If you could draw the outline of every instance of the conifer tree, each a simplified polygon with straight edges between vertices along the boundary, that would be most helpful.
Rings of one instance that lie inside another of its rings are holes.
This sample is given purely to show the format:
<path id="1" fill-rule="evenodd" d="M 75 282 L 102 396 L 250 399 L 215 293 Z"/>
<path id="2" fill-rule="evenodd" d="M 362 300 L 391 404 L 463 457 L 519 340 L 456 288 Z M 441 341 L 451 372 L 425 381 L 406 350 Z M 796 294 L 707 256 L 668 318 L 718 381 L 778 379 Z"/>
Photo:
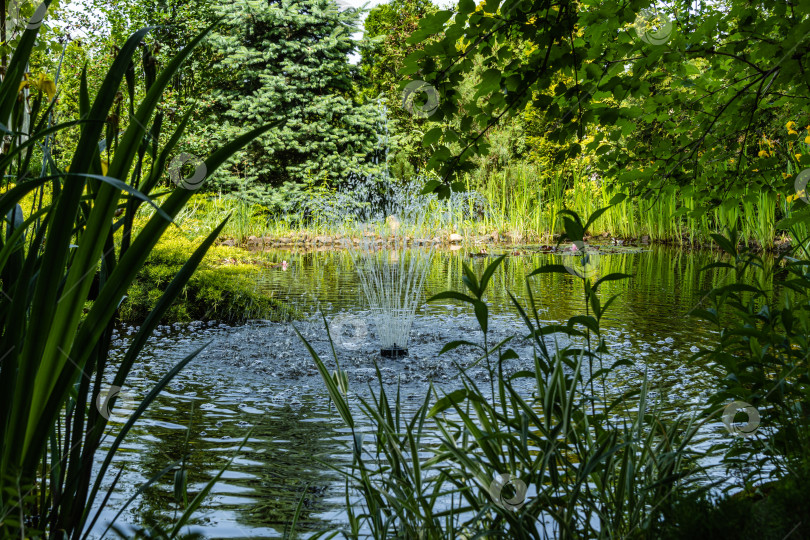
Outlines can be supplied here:
<path id="1" fill-rule="evenodd" d="M 349 62 L 349 56 L 357 47 L 352 37 L 360 14 L 354 9 L 339 9 L 334 0 L 225 0 L 220 9 L 225 20 L 212 41 L 222 54 L 211 75 L 219 82 L 213 102 L 217 120 L 208 134 L 214 139 L 227 140 L 248 126 L 277 121 L 279 125 L 235 158 L 230 168 L 217 178 L 218 187 L 224 191 L 238 189 L 266 202 L 269 195 L 294 189 L 290 184 L 323 183 L 334 185 L 352 176 L 369 174 L 373 168 L 369 158 L 376 148 L 379 113 L 375 103 L 362 104 L 354 89 L 353 81 L 357 76 L 357 68 Z"/>

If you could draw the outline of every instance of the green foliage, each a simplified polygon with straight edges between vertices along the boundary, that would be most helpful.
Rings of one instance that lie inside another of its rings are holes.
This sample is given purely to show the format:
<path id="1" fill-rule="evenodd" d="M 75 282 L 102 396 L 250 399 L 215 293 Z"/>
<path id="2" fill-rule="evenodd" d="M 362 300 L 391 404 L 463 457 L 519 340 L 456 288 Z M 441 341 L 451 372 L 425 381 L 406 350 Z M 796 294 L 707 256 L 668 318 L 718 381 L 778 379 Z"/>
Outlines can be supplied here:
<path id="1" fill-rule="evenodd" d="M 429 0 L 392 0 L 371 9 L 364 23 L 364 39 L 361 49 L 362 92 L 371 99 L 381 98 L 385 100 L 391 135 L 389 142 L 390 149 L 389 164 L 392 175 L 401 180 L 409 180 L 423 169 L 429 157 L 429 151 L 422 147 L 421 141 L 426 123 L 422 118 L 416 117 L 403 106 L 402 78 L 399 72 L 407 55 L 424 48 L 424 43 L 407 44 L 407 40 L 418 27 L 419 20 L 439 9 Z"/>
<path id="2" fill-rule="evenodd" d="M 412 52 L 423 47 L 419 44 L 405 44 L 404 42 L 418 27 L 419 19 L 438 10 L 430 0 L 393 0 L 387 3 L 380 4 L 371 9 L 364 22 L 364 37 L 366 41 L 362 47 L 361 68 L 367 80 L 367 85 L 362 89 L 369 97 L 376 98 L 382 93 L 386 95 L 393 104 L 399 100 L 401 76 L 397 72 L 402 68 L 405 57 Z"/>
<path id="3" fill-rule="evenodd" d="M 488 144 L 482 135 L 508 111 L 521 112 L 532 99 L 534 91 L 542 91 L 551 87 L 557 74 L 581 65 L 585 58 L 572 54 L 567 42 L 576 32 L 579 3 L 564 0 L 557 2 L 538 1 L 523 6 L 516 0 L 501 5 L 496 1 L 478 5 L 473 2 L 459 2 L 457 15 L 449 11 L 440 11 L 420 21 L 420 29 L 411 36 L 408 43 L 417 43 L 437 34 L 439 39 L 409 56 L 402 71 L 406 76 L 421 71 L 420 77 L 437 88 L 442 97 L 438 111 L 430 120 L 440 122 L 460 117 L 460 126 L 442 125 L 440 139 L 432 141 L 434 152 L 428 165 L 440 171 L 444 179 L 472 169 L 470 159 L 473 154 L 487 155 Z M 471 99 L 462 100 L 460 89 L 468 77 L 476 71 L 478 65 L 487 66 L 476 80 L 475 92 Z M 542 43 L 542 48 L 536 48 L 528 54 L 516 54 L 522 45 L 511 46 L 510 43 Z M 560 129 L 566 134 L 576 130 L 571 122 L 565 122 Z M 538 98 L 537 109 L 545 110 L 548 104 Z M 457 152 L 450 149 L 453 144 L 458 146 Z"/>
<path id="4" fill-rule="evenodd" d="M 727 268 L 729 283 L 714 288 L 706 295 L 706 303 L 693 310 L 692 314 L 719 330 L 717 345 L 698 354 L 696 358 L 709 361 L 707 368 L 717 379 L 718 387 L 709 400 L 710 406 L 706 414 L 715 414 L 734 399 L 748 403 L 758 410 L 761 428 L 753 435 L 725 446 L 728 465 L 745 472 L 746 482 L 760 481 L 767 476 L 783 476 L 795 470 L 810 451 L 810 382 L 807 377 L 810 372 L 810 263 L 807 251 L 781 255 L 772 266 L 746 249 L 738 250 L 736 236 L 714 235 L 715 242 L 731 257 L 729 262 L 715 263 L 712 267 Z M 765 270 L 759 280 L 754 282 L 745 278 L 746 269 L 754 267 Z"/>
<path id="5" fill-rule="evenodd" d="M 369 399 L 351 395 L 339 363 L 333 374 L 307 344 L 340 416 L 353 433 L 351 470 L 345 472 L 348 494 L 359 490 L 365 504 L 348 506 L 350 527 L 343 533 L 352 539 L 369 529 L 375 538 L 403 537 L 424 538 L 499 536 L 514 538 L 597 538 L 642 537 L 653 529 L 669 499 L 699 479 L 701 470 L 689 445 L 699 425 L 683 417 L 669 418 L 650 402 L 647 379 L 639 388 L 625 388 L 619 397 L 595 394 L 594 380 L 604 389 L 607 376 L 629 360 L 602 366 L 607 347 L 599 324 L 613 298 L 602 303 L 597 292 L 601 284 L 629 277 L 623 274 L 609 274 L 591 283 L 590 278 L 580 278 L 589 311 L 562 324 L 543 325 L 535 308 L 531 280 L 527 276 L 528 312 L 511 297 L 534 348 L 533 368 L 505 377 L 503 363 L 518 356 L 508 345 L 512 337 L 491 346 L 488 342 L 488 308 L 483 296 L 504 257 L 492 261 L 480 277 L 465 266 L 462 280 L 468 293 L 445 291 L 430 300 L 457 300 L 472 307 L 482 332 L 483 342 L 452 341 L 441 352 L 461 346 L 472 346 L 480 355 L 475 364 L 487 360 L 490 389 L 482 391 L 462 366 L 458 366 L 462 387 L 447 394 L 433 387 L 410 419 L 403 414 L 399 390 L 390 398 L 378 370 L 379 388 Z M 584 224 L 575 213 L 563 214 L 567 238 L 580 241 L 592 221 L 605 209 L 600 209 Z M 371 445 L 366 446 L 350 404 L 356 403 L 373 428 Z M 561 335 L 579 344 L 551 350 L 549 341 Z M 534 273 L 571 273 L 567 268 L 552 265 L 539 268 Z M 530 393 L 517 389 L 520 378 L 532 384 Z M 439 443 L 429 441 L 437 431 L 441 434 Z"/>
<path id="6" fill-rule="evenodd" d="M 108 375 L 119 390 L 151 333 L 225 225 L 215 228 L 183 263 L 117 365 L 108 365 L 110 344 L 116 312 L 126 292 L 154 246 L 193 192 L 177 187 L 158 205 L 149 197 L 163 175 L 166 162 L 183 129 L 161 144 L 160 113 L 155 110 L 168 83 L 206 33 L 200 34 L 161 70 L 147 70 L 140 79 L 142 98 L 136 102 L 135 73 L 132 59 L 148 29 L 136 31 L 121 47 L 92 100 L 87 77 L 83 75 L 78 94 L 79 121 L 54 125 L 51 113 L 55 97 L 42 89 L 28 108 L 22 85 L 39 29 L 29 27 L 20 38 L 0 84 L 0 118 L 12 120 L 1 128 L 9 135 L 0 163 L 0 178 L 17 184 L 0 195 L 0 214 L 6 219 L 0 244 L 0 421 L 0 435 L 5 442 L 0 457 L 0 537 L 79 536 L 96 518 L 90 515 L 93 502 L 102 499 L 102 489 L 113 457 L 137 419 L 175 375 L 200 352 L 196 350 L 175 366 L 153 387 L 124 425 L 112 431 L 105 411 L 115 404 L 117 394 L 104 392 Z M 211 174 L 234 152 L 268 129 L 262 126 L 219 148 L 205 160 L 206 174 Z M 80 128 L 73 155 L 55 156 L 48 151 L 50 136 L 74 124 Z M 114 114 L 124 92 L 129 96 L 132 121 L 123 131 L 110 130 L 108 119 Z M 134 216 L 143 202 L 153 209 L 140 232 L 132 228 Z M 32 175 L 31 149 L 37 146 L 44 156 L 39 174 Z M 26 214 L 20 204 L 32 192 L 35 208 Z M 98 450 L 104 436 L 113 435 L 104 454 Z M 44 202 L 45 186 L 49 187 L 50 201 Z M 113 479 L 105 496 L 116 487 Z"/>
<path id="7" fill-rule="evenodd" d="M 10 59 L 16 49 L 21 43 L 25 31 L 28 26 L 35 27 L 39 32 L 38 38 L 32 47 L 29 59 L 36 58 L 60 49 L 60 44 L 63 40 L 66 32 L 59 24 L 55 24 L 62 12 L 64 3 L 57 0 L 46 3 L 42 2 L 19 1 L 15 2 L 9 1 L 0 4 L 0 19 L 3 23 L 0 33 L 0 65 L 4 70 L 8 67 Z"/>
<path id="8" fill-rule="evenodd" d="M 786 538 L 807 538 L 810 533 L 810 526 L 807 522 L 807 517 L 810 513 L 810 476 L 805 465 L 792 475 L 745 492 L 717 499 L 705 495 L 699 496 L 691 494 L 677 498 L 666 508 L 665 517 L 657 537 L 663 540 L 690 538 L 710 538 L 718 540 L 782 540 Z"/>
<path id="9" fill-rule="evenodd" d="M 223 25 L 212 40 L 220 55 L 216 69 L 229 75 L 215 89 L 214 102 L 215 122 L 208 126 L 208 136 L 212 142 L 228 138 L 246 124 L 277 120 L 278 126 L 236 157 L 225 172 L 216 179 L 216 186 L 226 191 L 241 190 L 249 196 L 251 189 L 261 190 L 288 182 L 341 182 L 351 174 L 367 174 L 373 169 L 368 161 L 377 141 L 376 130 L 379 114 L 374 104 L 359 104 L 352 83 L 355 74 L 346 57 L 357 47 L 351 36 L 359 16 L 355 10 L 339 11 L 332 0 L 306 0 L 299 2 L 281 0 L 273 3 L 230 1 L 220 4 L 217 9 L 224 17 Z"/>
<path id="10" fill-rule="evenodd" d="M 271 319 L 285 318 L 289 316 L 289 309 L 271 296 L 267 291 L 257 287 L 257 280 L 265 263 L 261 261 L 245 260 L 245 251 L 217 246 L 210 249 L 200 266 L 180 292 L 179 299 L 164 315 L 161 324 L 181 321 L 204 320 L 216 320 L 233 324 L 256 318 Z M 153 309 L 176 273 L 194 252 L 196 245 L 178 234 L 157 245 L 147 259 L 143 268 L 133 281 L 128 291 L 128 297 L 122 304 L 119 317 L 123 322 L 140 323 Z"/>
<path id="11" fill-rule="evenodd" d="M 761 160 L 755 159 L 757 142 L 763 131 L 786 119 L 804 122 L 799 112 L 807 107 L 805 65 L 810 49 L 810 10 L 806 0 L 791 8 L 782 2 L 758 10 L 746 2 L 731 1 L 723 4 L 679 2 L 659 10 L 658 23 L 671 19 L 673 25 L 660 28 L 664 38 L 653 44 L 637 19 L 651 2 L 636 0 L 628 4 L 535 0 L 490 0 L 478 6 L 468 0 L 459 2 L 456 13 L 441 11 L 425 18 L 408 42 L 417 43 L 436 35 L 439 39 L 407 57 L 404 73 L 422 78 L 438 88 L 441 96 L 439 111 L 430 119 L 439 122 L 441 138 L 432 137 L 435 152 L 429 163 L 447 179 L 470 168 L 471 155 L 487 153 L 488 145 L 480 135 L 507 115 L 520 113 L 530 104 L 552 122 L 545 136 L 552 143 L 566 143 L 556 158 L 557 164 L 586 150 L 600 156 L 599 165 L 606 175 L 637 186 L 655 188 L 692 182 L 700 199 L 696 213 L 731 196 L 741 198 L 745 187 L 770 187 L 783 194 L 792 191 L 791 183 L 778 177 L 779 163 L 789 159 L 787 152 Z M 458 88 L 474 70 L 474 57 L 480 57 L 488 69 L 476 83 L 475 100 L 461 101 Z M 731 159 L 736 167 L 721 175 L 712 166 Z M 465 129 L 457 130 L 445 121 L 459 115 Z M 513 43 L 512 48 L 497 47 L 495 43 Z"/>

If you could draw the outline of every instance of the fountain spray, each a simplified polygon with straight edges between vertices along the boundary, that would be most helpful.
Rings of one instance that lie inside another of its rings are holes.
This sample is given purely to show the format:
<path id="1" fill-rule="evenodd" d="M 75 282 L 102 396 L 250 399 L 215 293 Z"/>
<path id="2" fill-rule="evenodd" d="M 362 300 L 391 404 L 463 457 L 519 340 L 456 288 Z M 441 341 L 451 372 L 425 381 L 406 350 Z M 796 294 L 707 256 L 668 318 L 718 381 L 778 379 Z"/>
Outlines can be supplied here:
<path id="1" fill-rule="evenodd" d="M 417 307 L 421 304 L 422 294 L 425 280 L 433 254 L 433 249 L 405 249 L 405 244 L 382 244 L 382 249 L 376 249 L 375 243 L 367 242 L 358 250 L 352 251 L 356 269 L 371 310 L 381 348 L 380 355 L 389 358 L 397 358 L 408 354 L 409 335 Z"/>

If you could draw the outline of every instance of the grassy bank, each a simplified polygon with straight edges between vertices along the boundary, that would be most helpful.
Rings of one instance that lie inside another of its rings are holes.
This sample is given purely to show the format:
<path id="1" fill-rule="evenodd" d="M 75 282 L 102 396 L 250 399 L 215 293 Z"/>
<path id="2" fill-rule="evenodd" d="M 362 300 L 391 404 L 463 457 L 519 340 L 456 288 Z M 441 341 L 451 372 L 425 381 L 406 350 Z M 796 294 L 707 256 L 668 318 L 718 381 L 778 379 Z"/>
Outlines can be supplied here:
<path id="1" fill-rule="evenodd" d="M 161 321 L 162 324 L 200 320 L 216 320 L 231 324 L 258 318 L 280 320 L 295 316 L 294 310 L 257 286 L 263 272 L 268 271 L 268 261 L 251 256 L 245 250 L 223 246 L 214 246 L 208 250 L 198 268 L 183 288 L 180 296 L 168 310 Z M 213 217 L 209 214 L 198 228 L 171 227 L 157 243 L 130 286 L 118 312 L 118 320 L 123 323 L 140 324 L 155 306 L 175 275 L 216 225 L 208 226 Z M 39 198 L 31 192 L 19 202 L 26 218 L 39 203 Z M 134 231 L 139 233 L 154 212 L 150 209 L 140 211 L 134 222 Z M 47 207 L 51 202 L 51 192 L 46 188 L 42 194 L 42 204 Z M 115 235 L 116 246 L 121 244 L 121 229 Z M 12 183 L 4 191 L 14 188 Z"/>
<path id="2" fill-rule="evenodd" d="M 620 193 L 631 195 L 629 190 L 615 187 L 605 180 L 570 171 L 562 172 L 553 177 L 526 163 L 504 168 L 481 178 L 467 177 L 468 192 L 456 194 L 449 200 L 439 201 L 434 195 L 418 197 L 419 211 L 401 220 L 398 232 L 416 239 L 439 239 L 445 242 L 451 234 L 510 242 L 549 242 L 561 232 L 560 211 L 570 209 L 581 215 L 590 215 Z M 788 236 L 775 228 L 778 220 L 791 216 L 790 204 L 796 195 L 762 191 L 750 192 L 741 202 L 727 201 L 714 208 L 701 208 L 688 188 L 670 187 L 663 191 L 628 198 L 601 215 L 592 225 L 591 234 L 624 239 L 647 239 L 651 242 L 690 246 L 711 244 L 711 235 L 736 229 L 741 242 L 757 249 L 772 250 L 787 242 Z M 382 218 L 371 226 L 348 219 L 336 220 L 305 207 L 296 213 L 278 214 L 261 205 L 244 202 L 237 194 L 226 195 L 201 193 L 196 195 L 189 206 L 177 219 L 184 231 L 201 236 L 230 214 L 231 219 L 223 232 L 222 240 L 236 245 L 316 243 L 319 237 L 332 239 L 359 235 L 370 228 L 374 232 L 384 232 L 387 228 Z M 799 237 L 807 236 L 807 224 L 798 224 Z M 319 190 L 316 198 L 323 199 L 323 193 Z M 422 185 L 426 179 L 415 179 Z"/>
<path id="3" fill-rule="evenodd" d="M 258 318 L 278 320 L 294 316 L 291 308 L 257 286 L 262 272 L 267 271 L 269 262 L 251 257 L 245 250 L 222 247 L 211 247 L 197 270 L 190 278 L 177 301 L 170 307 L 163 320 L 163 324 L 196 320 L 216 320 L 232 324 Z M 178 231 L 168 235 L 158 244 L 133 282 L 119 312 L 121 321 L 128 323 L 140 323 L 154 307 L 172 279 L 196 248 L 198 244 Z"/>

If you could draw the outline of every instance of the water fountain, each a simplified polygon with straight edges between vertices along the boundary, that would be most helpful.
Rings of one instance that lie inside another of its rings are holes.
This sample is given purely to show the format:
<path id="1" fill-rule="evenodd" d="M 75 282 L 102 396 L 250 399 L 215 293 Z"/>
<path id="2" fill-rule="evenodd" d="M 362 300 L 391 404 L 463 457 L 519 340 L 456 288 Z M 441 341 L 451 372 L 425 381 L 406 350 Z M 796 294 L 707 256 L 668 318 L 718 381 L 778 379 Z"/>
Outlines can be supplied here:
<path id="1" fill-rule="evenodd" d="M 397 358 L 408 354 L 409 336 L 416 310 L 422 301 L 422 293 L 426 275 L 433 255 L 433 249 L 408 248 L 407 229 L 420 230 L 425 214 L 426 198 L 396 183 L 389 175 L 389 137 L 387 113 L 385 106 L 381 102 L 379 134 L 380 150 L 375 160 L 382 159 L 380 178 L 369 178 L 369 184 L 377 188 L 364 213 L 367 220 L 361 227 L 362 234 L 360 243 L 351 249 L 352 256 L 375 326 L 382 358 Z M 376 232 L 367 231 L 367 227 L 376 227 Z"/>
<path id="2" fill-rule="evenodd" d="M 380 355 L 389 358 L 395 358 L 407 355 L 409 336 L 416 310 L 421 302 L 424 283 L 433 253 L 433 249 L 402 249 L 406 246 L 396 242 L 392 244 L 384 241 L 379 250 L 376 242 L 364 242 L 361 247 L 351 251 L 363 290 L 370 307 L 380 345 Z"/>
<path id="3" fill-rule="evenodd" d="M 328 198 L 320 200 L 314 211 L 332 224 L 332 229 L 342 231 L 344 245 L 349 248 L 375 325 L 382 356 L 394 358 L 407 355 L 409 336 L 416 310 L 421 303 L 424 283 L 434 250 L 409 246 L 409 233 L 424 232 L 423 223 L 429 207 L 438 208 L 449 206 L 450 200 L 439 204 L 434 195 L 421 195 L 422 181 L 399 182 L 389 174 L 389 137 L 387 113 L 384 103 L 380 103 L 380 113 L 378 149 L 374 158 L 374 174 L 356 175 L 346 180 L 346 185 Z M 432 224 L 437 228 L 430 233 L 437 234 L 448 225 L 442 220 Z M 468 204 L 467 198 L 457 198 L 453 203 L 457 205 Z"/>

